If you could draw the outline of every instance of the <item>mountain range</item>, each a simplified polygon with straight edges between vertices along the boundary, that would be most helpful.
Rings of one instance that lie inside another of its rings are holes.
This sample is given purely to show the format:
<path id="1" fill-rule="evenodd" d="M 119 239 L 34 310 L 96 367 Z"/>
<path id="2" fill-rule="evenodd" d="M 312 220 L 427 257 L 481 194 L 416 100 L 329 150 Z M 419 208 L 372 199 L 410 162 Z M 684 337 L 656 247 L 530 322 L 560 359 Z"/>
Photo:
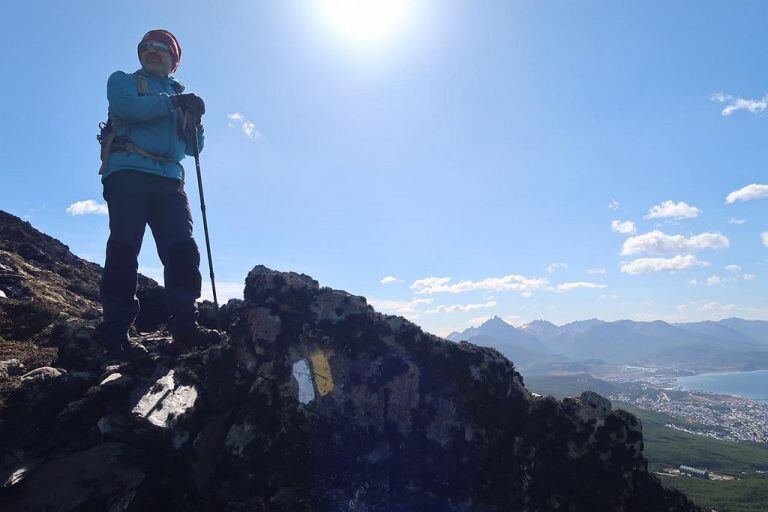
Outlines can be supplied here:
<path id="1" fill-rule="evenodd" d="M 609 322 L 595 319 L 574 322 L 559 326 L 545 320 L 536 320 L 516 328 L 498 317 L 493 317 L 481 325 L 450 334 L 447 339 L 458 342 L 464 340 L 477 344 L 495 348 L 511 358 L 519 367 L 540 370 L 550 364 L 563 362 L 596 361 L 615 364 L 634 365 L 647 365 L 690 369 L 699 371 L 732 369 L 732 370 L 768 369 L 768 321 L 731 318 L 718 321 L 708 321 L 672 324 L 662 321 L 642 322 L 623 320 Z"/>

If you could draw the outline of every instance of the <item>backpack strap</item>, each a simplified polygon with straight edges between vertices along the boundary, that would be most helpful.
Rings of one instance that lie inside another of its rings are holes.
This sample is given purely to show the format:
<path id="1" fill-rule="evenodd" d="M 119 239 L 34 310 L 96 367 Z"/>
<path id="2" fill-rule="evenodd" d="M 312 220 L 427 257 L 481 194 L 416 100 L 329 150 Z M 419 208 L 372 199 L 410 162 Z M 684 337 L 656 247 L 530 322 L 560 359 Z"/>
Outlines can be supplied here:
<path id="1" fill-rule="evenodd" d="M 119 151 L 135 153 L 158 161 L 171 163 L 175 161 L 150 153 L 135 145 L 129 141 L 123 146 L 113 148 L 112 146 L 118 131 L 123 126 L 123 121 L 118 119 L 114 124 L 111 131 L 107 137 L 100 139 L 101 147 L 101 151 L 100 155 L 102 163 L 98 173 L 102 176 L 108 164 L 110 153 Z M 134 75 L 138 96 L 145 96 L 150 94 L 149 81 L 147 77 L 135 71 Z"/>
<path id="2" fill-rule="evenodd" d="M 117 145 L 111 148 L 109 152 L 126 152 L 138 154 L 151 159 L 166 163 L 179 163 L 174 160 L 163 157 L 149 152 L 134 144 L 129 141 L 126 141 L 125 144 Z"/>
<path id="3" fill-rule="evenodd" d="M 137 91 L 140 96 L 150 95 L 149 82 L 147 77 L 136 72 L 134 75 L 136 81 Z"/>
<path id="4" fill-rule="evenodd" d="M 104 139 L 100 141 L 101 143 L 101 151 L 100 156 L 102 164 L 101 165 L 98 174 L 103 175 L 108 163 L 109 159 L 109 155 L 112 151 L 111 152 L 111 147 L 118 130 L 123 124 L 122 120 L 117 120 L 108 136 Z"/>

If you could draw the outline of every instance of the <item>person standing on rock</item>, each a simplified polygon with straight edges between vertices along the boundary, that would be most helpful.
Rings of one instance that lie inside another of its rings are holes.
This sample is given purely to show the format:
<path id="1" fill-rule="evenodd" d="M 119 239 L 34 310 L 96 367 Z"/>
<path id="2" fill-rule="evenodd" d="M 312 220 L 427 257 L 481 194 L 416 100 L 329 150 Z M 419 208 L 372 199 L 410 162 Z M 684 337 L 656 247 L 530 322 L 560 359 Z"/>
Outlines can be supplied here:
<path id="1" fill-rule="evenodd" d="M 110 355 L 131 360 L 145 356 L 148 350 L 129 336 L 129 330 L 139 311 L 140 304 L 136 296 L 138 259 L 146 224 L 150 226 L 164 270 L 165 289 L 169 316 L 168 327 L 173 336 L 173 346 L 177 352 L 215 341 L 220 335 L 197 325 L 198 312 L 196 301 L 201 295 L 200 253 L 193 236 L 193 222 L 184 186 L 184 169 L 180 163 L 184 156 L 194 154 L 194 133 L 197 126 L 199 148 L 203 146 L 202 116 L 206 110 L 203 100 L 195 94 L 183 92 L 185 87 L 172 76 L 181 61 L 181 47 L 176 37 L 168 30 L 150 30 L 140 41 L 137 48 L 141 69 L 133 73 L 115 72 L 108 79 L 109 120 L 101 133 L 103 195 L 108 205 L 110 234 L 107 244 L 105 266 L 100 289 L 100 296 L 103 308 L 103 322 L 97 327 L 96 338 L 105 345 Z"/>

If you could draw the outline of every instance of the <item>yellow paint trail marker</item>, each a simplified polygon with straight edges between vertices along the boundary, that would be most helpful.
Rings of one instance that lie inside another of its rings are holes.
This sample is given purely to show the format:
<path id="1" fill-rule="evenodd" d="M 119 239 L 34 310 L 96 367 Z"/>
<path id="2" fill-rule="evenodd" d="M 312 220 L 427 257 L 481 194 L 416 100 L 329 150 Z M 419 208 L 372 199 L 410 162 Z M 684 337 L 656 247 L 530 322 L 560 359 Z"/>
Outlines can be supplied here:
<path id="1" fill-rule="evenodd" d="M 320 396 L 324 396 L 332 391 L 334 387 L 334 384 L 329 363 L 324 351 L 318 350 L 311 354 L 310 357 L 314 378 L 315 386 Z"/>

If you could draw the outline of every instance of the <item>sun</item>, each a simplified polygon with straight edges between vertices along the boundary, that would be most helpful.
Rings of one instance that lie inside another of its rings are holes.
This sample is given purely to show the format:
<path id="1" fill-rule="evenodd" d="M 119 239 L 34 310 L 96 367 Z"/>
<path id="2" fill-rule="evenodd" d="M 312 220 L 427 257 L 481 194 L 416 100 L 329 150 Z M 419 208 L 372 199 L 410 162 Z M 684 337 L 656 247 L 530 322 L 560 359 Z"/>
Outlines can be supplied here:
<path id="1" fill-rule="evenodd" d="M 358 44 L 367 45 L 384 40 L 390 39 L 393 35 L 404 23 L 414 2 L 413 0 L 315 0 L 322 13 L 342 36 Z"/>

